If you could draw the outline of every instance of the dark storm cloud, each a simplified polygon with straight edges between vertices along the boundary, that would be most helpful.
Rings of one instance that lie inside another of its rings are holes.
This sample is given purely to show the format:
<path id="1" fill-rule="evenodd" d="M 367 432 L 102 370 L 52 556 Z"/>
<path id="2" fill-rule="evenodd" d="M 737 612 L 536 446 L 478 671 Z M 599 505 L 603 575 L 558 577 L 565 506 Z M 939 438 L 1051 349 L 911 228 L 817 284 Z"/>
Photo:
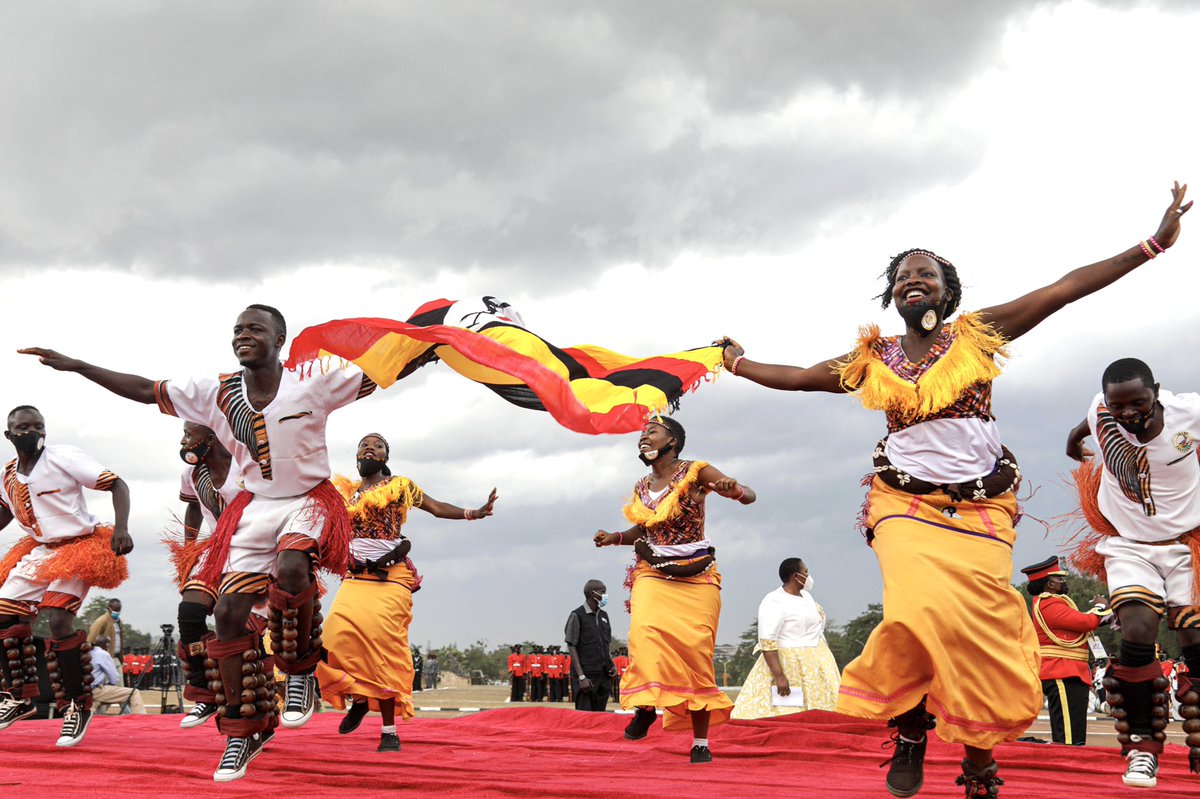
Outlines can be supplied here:
<path id="1" fill-rule="evenodd" d="M 716 253 L 777 249 L 800 241 L 824 215 L 855 204 L 894 201 L 934 184 L 959 179 L 976 164 L 980 149 L 968 126 L 937 118 L 938 99 L 949 89 L 962 86 L 996 50 L 1006 22 L 1036 3 L 1020 1 L 967 4 L 949 1 L 920 4 L 842 3 L 643 4 L 343 3 L 8 5 L 0 13 L 0 64 L 9 78 L 1 89 L 0 269 L 67 263 L 166 273 L 232 277 L 282 271 L 299 262 L 395 258 L 438 269 L 481 265 L 568 276 L 595 265 L 632 259 L 661 263 L 685 248 Z M 859 97 L 869 118 L 873 103 L 890 101 L 924 123 L 907 132 L 835 116 L 769 136 L 720 133 L 726 123 L 756 132 L 803 92 L 818 90 Z"/>

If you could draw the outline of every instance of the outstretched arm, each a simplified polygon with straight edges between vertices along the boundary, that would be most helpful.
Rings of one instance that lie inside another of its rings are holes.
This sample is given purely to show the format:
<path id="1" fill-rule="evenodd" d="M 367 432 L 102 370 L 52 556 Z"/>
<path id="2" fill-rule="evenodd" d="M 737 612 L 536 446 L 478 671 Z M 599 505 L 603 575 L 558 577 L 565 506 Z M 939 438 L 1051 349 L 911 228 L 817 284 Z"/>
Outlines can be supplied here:
<path id="1" fill-rule="evenodd" d="M 1076 426 L 1069 433 L 1066 446 L 1066 453 L 1068 457 L 1081 462 L 1093 457 L 1094 453 L 1083 445 L 1083 441 L 1090 435 L 1090 427 L 1086 418 Z"/>
<path id="2" fill-rule="evenodd" d="M 439 518 L 448 519 L 459 519 L 476 520 L 492 516 L 494 503 L 498 498 L 497 489 L 493 487 L 486 502 L 478 508 L 472 509 L 465 509 L 452 504 L 438 501 L 427 494 L 424 495 L 419 508 Z"/>
<path id="3" fill-rule="evenodd" d="M 697 481 L 702 491 L 712 491 L 722 496 L 739 502 L 744 505 L 752 504 L 756 499 L 756 494 L 750 487 L 739 484 L 736 479 L 726 476 L 715 467 L 710 464 L 701 469 Z"/>
<path id="4" fill-rule="evenodd" d="M 622 532 L 616 533 L 610 533 L 599 529 L 593 538 L 593 541 L 596 547 L 623 545 L 632 545 L 638 540 L 644 537 L 645 531 L 639 524 L 634 526 Z"/>
<path id="5" fill-rule="evenodd" d="M 33 347 L 20 349 L 16 352 L 37 356 L 41 363 L 59 371 L 75 372 L 105 388 L 111 392 L 125 398 L 146 404 L 154 404 L 154 381 L 135 375 L 120 373 L 98 367 L 80 360 L 67 357 L 53 350 Z"/>
<path id="6" fill-rule="evenodd" d="M 1018 338 L 1070 303 L 1089 295 L 1116 281 L 1150 259 L 1152 253 L 1156 255 L 1172 246 L 1180 234 L 1180 219 L 1192 206 L 1192 202 L 1183 203 L 1187 187 L 1176 182 L 1172 191 L 1173 197 L 1152 240 L 1140 243 L 1115 256 L 1093 264 L 1075 269 L 1053 283 L 1010 302 L 980 310 L 981 317 L 1009 340 Z"/>
<path id="7" fill-rule="evenodd" d="M 729 337 L 724 337 L 713 342 L 715 346 L 724 346 L 724 367 L 731 373 L 769 388 L 791 391 L 821 391 L 833 393 L 845 393 L 836 369 L 837 359 L 827 360 L 810 367 L 802 367 L 761 363 L 746 358 L 744 348 Z"/>

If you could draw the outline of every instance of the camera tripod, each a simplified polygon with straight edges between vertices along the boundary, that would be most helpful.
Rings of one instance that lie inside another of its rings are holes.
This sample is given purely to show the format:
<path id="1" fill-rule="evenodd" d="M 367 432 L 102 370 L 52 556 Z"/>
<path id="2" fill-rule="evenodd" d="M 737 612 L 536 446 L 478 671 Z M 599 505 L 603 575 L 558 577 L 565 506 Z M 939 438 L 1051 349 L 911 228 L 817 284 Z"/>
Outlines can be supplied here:
<path id="1" fill-rule="evenodd" d="M 132 687 L 136 690 L 141 690 L 148 675 L 152 675 L 150 689 L 156 685 L 160 690 L 160 714 L 175 714 L 183 712 L 182 679 L 182 668 L 176 653 L 176 644 L 173 636 L 174 626 L 164 623 L 161 627 L 163 634 L 161 639 L 151 652 L 151 667 L 140 674 Z M 168 695 L 174 688 L 176 704 L 168 704 Z"/>

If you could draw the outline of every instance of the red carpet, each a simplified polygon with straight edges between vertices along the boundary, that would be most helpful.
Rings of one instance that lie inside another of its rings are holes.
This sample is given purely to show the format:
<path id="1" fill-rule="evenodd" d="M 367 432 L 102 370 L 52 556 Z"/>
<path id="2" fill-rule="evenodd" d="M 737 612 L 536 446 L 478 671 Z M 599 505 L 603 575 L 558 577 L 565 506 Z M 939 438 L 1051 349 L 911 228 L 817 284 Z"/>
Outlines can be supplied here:
<path id="1" fill-rule="evenodd" d="M 714 763 L 694 766 L 687 763 L 690 735 L 666 734 L 658 726 L 641 742 L 625 742 L 621 734 L 628 717 L 546 708 L 492 710 L 456 719 L 418 718 L 400 728 L 403 752 L 377 755 L 378 717 L 369 717 L 355 735 L 337 735 L 338 713 L 319 714 L 303 730 L 282 730 L 241 781 L 222 785 L 210 781 L 224 743 L 211 723 L 200 730 L 178 730 L 179 716 L 97 717 L 79 749 L 55 748 L 59 722 L 21 722 L 0 733 L 0 797 L 210 797 L 376 797 L 398 792 L 404 796 L 606 799 L 613 798 L 776 797 L 819 799 L 826 797 L 888 797 L 883 785 L 884 726 L 817 711 L 768 722 L 732 722 L 713 730 Z M 1200 795 L 1200 775 L 1188 775 L 1184 749 L 1172 745 L 1164 756 L 1156 790 L 1124 788 L 1119 778 L 1125 764 L 1113 750 L 1012 743 L 999 749 L 1004 799 L 1109 799 L 1140 796 L 1149 799 L 1194 799 Z M 934 738 L 927 757 L 926 784 L 920 797 L 963 797 L 954 783 L 961 754 Z"/>

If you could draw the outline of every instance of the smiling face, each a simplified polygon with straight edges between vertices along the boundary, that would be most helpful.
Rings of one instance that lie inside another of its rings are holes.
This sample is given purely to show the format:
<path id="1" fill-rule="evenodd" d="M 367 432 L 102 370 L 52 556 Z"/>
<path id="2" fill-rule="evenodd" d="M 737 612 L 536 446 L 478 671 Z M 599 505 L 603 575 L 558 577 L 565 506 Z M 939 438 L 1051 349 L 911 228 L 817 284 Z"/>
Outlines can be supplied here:
<path id="1" fill-rule="evenodd" d="M 356 451 L 356 460 L 370 460 L 382 462 L 386 462 L 388 458 L 388 445 L 382 438 L 372 435 L 368 435 L 361 440 Z"/>
<path id="2" fill-rule="evenodd" d="M 936 308 L 941 306 L 946 297 L 946 286 L 942 268 L 934 259 L 922 254 L 914 254 L 905 259 L 898 267 L 892 294 L 892 300 L 898 310 L 916 307 L 927 307 Z"/>
<path id="3" fill-rule="evenodd" d="M 659 457 L 676 442 L 674 435 L 664 426 L 655 422 L 649 422 L 644 427 L 638 442 L 639 454 L 643 461 L 649 463 Z"/>
<path id="4" fill-rule="evenodd" d="M 256 309 L 247 309 L 238 316 L 233 329 L 232 348 L 240 365 L 251 368 L 277 362 L 286 337 L 276 326 L 269 313 Z"/>

